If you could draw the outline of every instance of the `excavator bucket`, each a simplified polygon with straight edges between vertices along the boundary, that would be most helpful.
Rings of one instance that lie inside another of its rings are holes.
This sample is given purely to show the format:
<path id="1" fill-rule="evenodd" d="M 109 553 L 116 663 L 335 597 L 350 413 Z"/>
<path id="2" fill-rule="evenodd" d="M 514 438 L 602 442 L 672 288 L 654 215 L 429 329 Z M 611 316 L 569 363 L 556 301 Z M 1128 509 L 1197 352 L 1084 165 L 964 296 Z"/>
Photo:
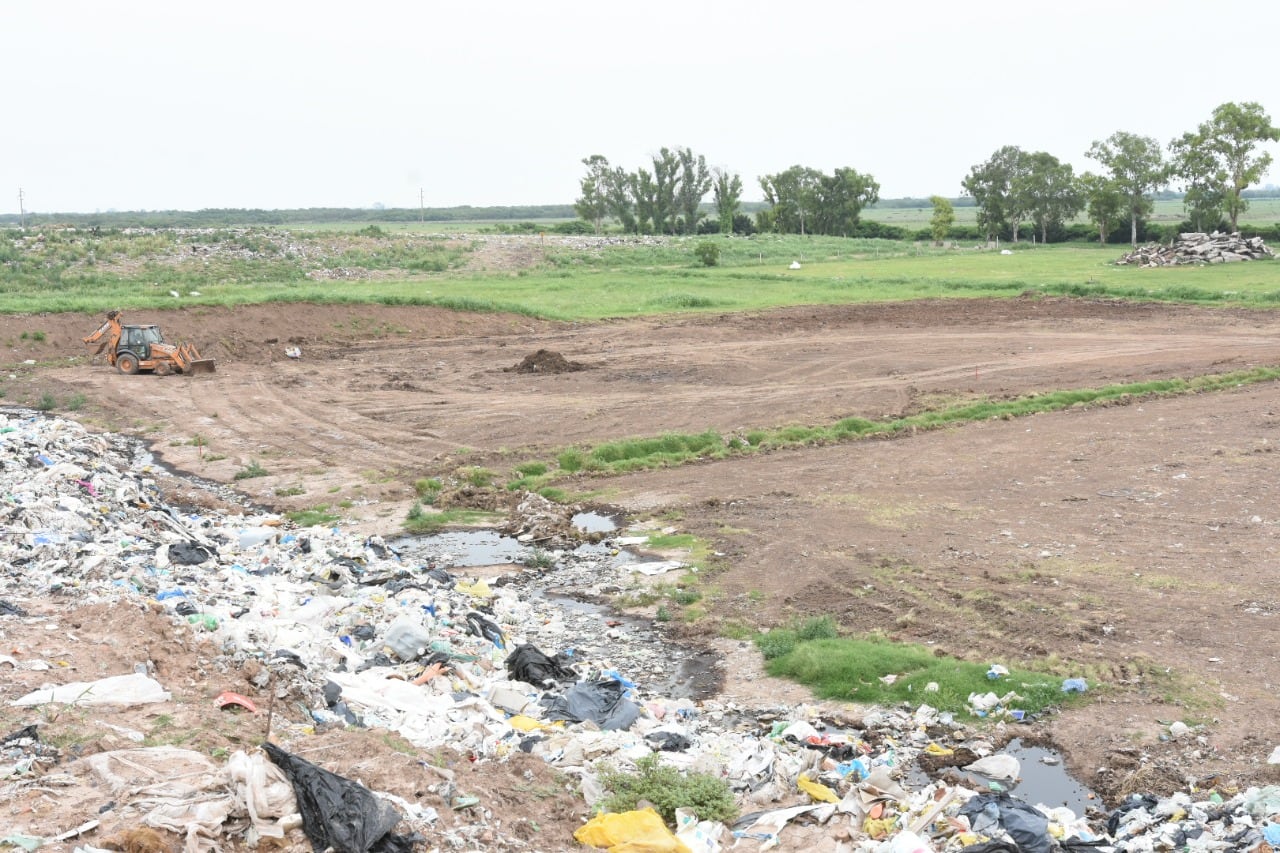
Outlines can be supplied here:
<path id="1" fill-rule="evenodd" d="M 215 372 L 215 360 L 203 358 L 195 347 L 190 344 L 183 344 L 177 351 L 176 358 L 184 374 L 190 375 Z"/>

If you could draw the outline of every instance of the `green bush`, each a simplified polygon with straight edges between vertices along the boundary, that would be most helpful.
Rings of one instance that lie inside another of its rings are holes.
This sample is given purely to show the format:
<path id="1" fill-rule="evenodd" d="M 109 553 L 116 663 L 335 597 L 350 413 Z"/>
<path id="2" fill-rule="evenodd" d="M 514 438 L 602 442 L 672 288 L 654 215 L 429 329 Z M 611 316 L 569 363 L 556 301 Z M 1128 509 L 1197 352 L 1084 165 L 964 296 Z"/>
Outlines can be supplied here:
<path id="1" fill-rule="evenodd" d="M 733 795 L 726 781 L 707 773 L 682 774 L 677 768 L 661 764 L 657 753 L 638 760 L 635 774 L 612 768 L 601 773 L 600 779 L 605 788 L 612 793 L 599 803 L 605 812 L 623 812 L 635 810 L 641 800 L 649 802 L 670 826 L 675 826 L 675 811 L 679 808 L 690 808 L 700 820 L 731 822 L 739 813 Z"/>
<path id="2" fill-rule="evenodd" d="M 703 265 L 709 267 L 716 266 L 719 261 L 721 251 L 719 245 L 713 242 L 701 242 L 695 247 L 694 254 Z"/>

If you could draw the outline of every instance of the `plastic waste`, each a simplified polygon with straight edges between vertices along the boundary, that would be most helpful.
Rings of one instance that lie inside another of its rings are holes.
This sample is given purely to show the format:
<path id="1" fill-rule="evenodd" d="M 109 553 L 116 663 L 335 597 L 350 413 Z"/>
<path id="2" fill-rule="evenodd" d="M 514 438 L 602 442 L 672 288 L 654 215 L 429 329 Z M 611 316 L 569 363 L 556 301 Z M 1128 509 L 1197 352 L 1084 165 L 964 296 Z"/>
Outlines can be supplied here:
<path id="1" fill-rule="evenodd" d="M 554 658 L 549 657 L 535 646 L 531 644 L 521 644 L 512 651 L 505 660 L 507 671 L 512 679 L 541 687 L 547 687 L 559 682 L 578 680 L 578 675 L 569 665 L 571 659 L 561 653 Z"/>
<path id="2" fill-rule="evenodd" d="M 37 690 L 11 702 L 11 706 L 28 706 L 54 703 L 81 705 L 125 705 L 146 704 L 169 701 L 171 696 L 159 683 L 146 675 L 132 672 L 125 675 L 109 677 L 92 682 L 75 682 L 52 688 Z"/>
<path id="3" fill-rule="evenodd" d="M 594 721 L 604 730 L 628 729 L 640 715 L 640 706 L 625 697 L 623 684 L 610 679 L 591 682 L 582 682 L 574 685 L 561 695 L 544 697 L 542 701 L 546 709 L 547 719 L 573 722 Z"/>
<path id="4" fill-rule="evenodd" d="M 972 798 L 961 807 L 960 814 L 968 818 L 972 829 L 975 833 L 992 837 L 1004 831 L 1023 853 L 1051 853 L 1054 843 L 1048 831 L 1048 818 L 1037 809 L 1006 794 L 982 793 Z"/>
<path id="5" fill-rule="evenodd" d="M 416 842 L 426 840 L 418 835 L 395 835 L 390 832 L 403 817 L 389 802 L 377 797 L 364 786 L 317 766 L 270 743 L 264 743 L 263 750 L 291 782 L 303 820 L 302 828 L 317 851 L 331 848 L 338 853 L 365 853 L 375 848 L 380 851 L 408 853 Z"/>
<path id="6" fill-rule="evenodd" d="M 425 654 L 431 648 L 432 634 L 410 617 L 402 617 L 392 622 L 382 643 L 404 662 L 412 661 Z"/>
<path id="7" fill-rule="evenodd" d="M 660 815 L 652 807 L 646 809 L 621 813 L 602 813 L 593 818 L 574 833 L 575 840 L 588 846 L 629 853 L 693 853 L 690 849 L 667 828 Z"/>
<path id="8" fill-rule="evenodd" d="M 810 780 L 807 774 L 801 773 L 797 779 L 797 786 L 814 800 L 819 802 L 838 803 L 840 799 L 831 788 Z"/>
<path id="9" fill-rule="evenodd" d="M 1020 771 L 1020 763 L 1016 757 L 1005 754 L 998 754 L 983 757 L 967 765 L 964 769 L 995 779 L 1014 780 L 1018 778 Z"/>
<path id="10" fill-rule="evenodd" d="M 1088 685 L 1086 679 L 1082 678 L 1068 678 L 1063 681 L 1062 688 L 1062 693 L 1085 693 L 1088 689 Z"/>
<path id="11" fill-rule="evenodd" d="M 929 843 L 915 833 L 908 830 L 904 830 L 896 834 L 888 845 L 888 853 L 933 853 L 934 849 Z"/>

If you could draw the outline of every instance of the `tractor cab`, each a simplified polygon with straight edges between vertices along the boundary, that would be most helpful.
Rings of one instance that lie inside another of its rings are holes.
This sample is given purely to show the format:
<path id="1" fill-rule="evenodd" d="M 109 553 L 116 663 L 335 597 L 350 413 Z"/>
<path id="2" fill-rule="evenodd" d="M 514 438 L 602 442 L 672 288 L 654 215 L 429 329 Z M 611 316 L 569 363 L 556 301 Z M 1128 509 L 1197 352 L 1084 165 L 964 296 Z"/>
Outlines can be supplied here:
<path id="1" fill-rule="evenodd" d="M 116 348 L 117 353 L 128 351 L 133 353 L 141 360 L 147 360 L 151 358 L 151 345 L 157 343 L 164 343 L 159 327 L 155 325 L 123 325 L 120 341 Z"/>

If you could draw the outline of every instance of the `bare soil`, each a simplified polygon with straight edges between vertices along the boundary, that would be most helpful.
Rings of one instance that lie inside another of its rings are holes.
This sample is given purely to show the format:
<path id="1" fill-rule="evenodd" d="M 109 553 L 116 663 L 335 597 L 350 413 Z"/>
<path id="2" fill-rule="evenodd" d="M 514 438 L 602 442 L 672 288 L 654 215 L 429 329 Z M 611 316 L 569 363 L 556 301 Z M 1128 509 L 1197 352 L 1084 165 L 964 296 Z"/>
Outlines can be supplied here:
<path id="1" fill-rule="evenodd" d="M 576 478 L 565 486 L 635 516 L 664 513 L 720 551 L 708 616 L 680 629 L 685 638 L 719 648 L 730 662 L 725 691 L 749 700 L 778 695 L 762 678 L 753 652 L 713 636 L 729 621 L 765 628 L 804 615 L 834 614 L 849 631 L 875 631 L 968 658 L 1011 665 L 1034 660 L 1098 684 L 1085 701 L 1045 725 L 1078 777 L 1111 798 L 1133 787 L 1170 787 L 1214 775 L 1242 783 L 1271 778 L 1265 758 L 1280 741 L 1280 584 L 1277 580 L 1280 388 L 1264 383 L 1223 392 L 1091 407 L 876 440 L 769 453 L 624 476 Z M 1215 373 L 1280 363 L 1280 315 L 1268 312 L 1082 300 L 1024 298 L 796 308 L 743 315 L 705 315 L 568 324 L 422 308 L 299 305 L 139 312 L 130 322 L 160 322 L 170 340 L 190 340 L 218 362 L 214 376 L 129 377 L 82 358 L 80 340 L 101 322 L 88 314 L 0 317 L 8 402 L 36 403 L 43 394 L 87 423 L 143 436 L 166 465 L 239 488 L 252 500 L 281 510 L 336 505 L 370 532 L 395 533 L 413 500 L 412 481 L 480 464 L 507 476 L 514 465 L 569 446 L 667 432 L 724 432 L 905 414 L 962 400 Z M 542 350 L 589 368 L 573 371 L 512 369 Z M 209 493 L 173 482 L 170 500 L 217 501 Z M 1178 719 L 1199 727 L 1190 739 L 1167 740 L 1167 724 Z M 269 474 L 236 482 L 233 475 L 255 461 Z"/>

